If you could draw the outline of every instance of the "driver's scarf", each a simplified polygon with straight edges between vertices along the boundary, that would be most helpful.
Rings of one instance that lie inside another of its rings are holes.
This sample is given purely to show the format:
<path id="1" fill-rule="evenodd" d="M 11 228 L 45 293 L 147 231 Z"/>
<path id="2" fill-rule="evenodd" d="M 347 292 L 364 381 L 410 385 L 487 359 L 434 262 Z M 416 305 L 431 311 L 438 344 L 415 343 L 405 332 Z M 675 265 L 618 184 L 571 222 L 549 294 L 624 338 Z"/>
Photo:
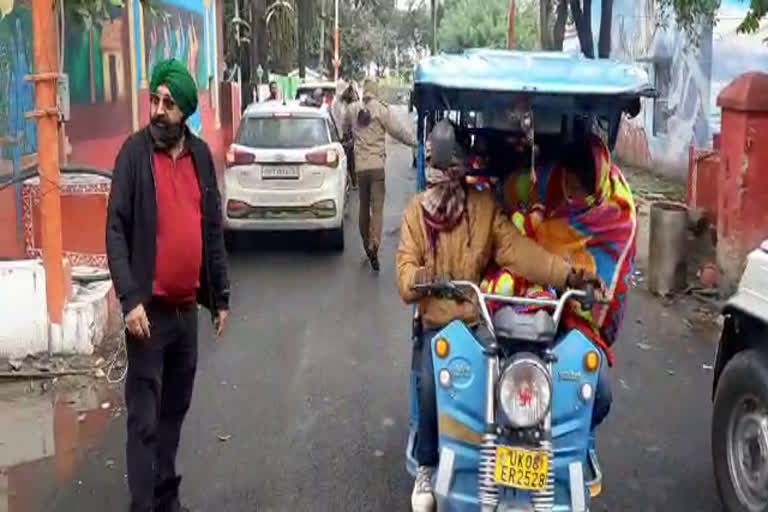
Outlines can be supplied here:
<path id="1" fill-rule="evenodd" d="M 460 163 L 458 159 L 454 159 L 453 164 L 444 170 L 429 166 L 426 173 L 427 189 L 422 195 L 421 204 L 432 250 L 436 252 L 436 243 L 440 232 L 450 231 L 456 227 L 467 213 L 466 201 L 467 195 L 463 179 L 466 174 L 466 167 Z M 472 234 L 468 233 L 468 244 Z"/>

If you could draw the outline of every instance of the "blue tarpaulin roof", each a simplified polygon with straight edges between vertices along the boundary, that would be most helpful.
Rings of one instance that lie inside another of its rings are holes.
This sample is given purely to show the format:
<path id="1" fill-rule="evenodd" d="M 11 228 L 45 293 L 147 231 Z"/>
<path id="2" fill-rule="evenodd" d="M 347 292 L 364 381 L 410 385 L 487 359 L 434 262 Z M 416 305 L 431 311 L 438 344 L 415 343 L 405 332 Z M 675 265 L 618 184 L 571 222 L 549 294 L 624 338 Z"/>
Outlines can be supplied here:
<path id="1" fill-rule="evenodd" d="M 554 94 L 596 94 L 600 95 L 627 94 L 651 94 L 653 89 L 646 72 L 637 66 L 606 59 L 588 59 L 579 54 L 556 52 L 531 52 L 508 50 L 474 49 L 458 54 L 444 54 L 424 59 L 416 70 L 415 84 L 469 90 Z"/>

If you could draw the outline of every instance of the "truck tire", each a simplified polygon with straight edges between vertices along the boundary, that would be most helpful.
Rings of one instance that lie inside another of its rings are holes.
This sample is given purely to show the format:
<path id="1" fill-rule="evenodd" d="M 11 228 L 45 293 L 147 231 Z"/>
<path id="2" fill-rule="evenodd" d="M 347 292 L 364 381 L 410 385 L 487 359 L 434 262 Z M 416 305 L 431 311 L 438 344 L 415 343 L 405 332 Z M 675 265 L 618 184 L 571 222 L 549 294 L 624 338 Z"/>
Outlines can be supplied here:
<path id="1" fill-rule="evenodd" d="M 768 508 L 768 487 L 765 479 L 760 479 L 759 474 L 768 479 L 768 350 L 752 348 L 736 354 L 726 365 L 719 380 L 714 400 L 711 441 L 714 471 L 718 491 L 726 512 L 765 512 Z"/>

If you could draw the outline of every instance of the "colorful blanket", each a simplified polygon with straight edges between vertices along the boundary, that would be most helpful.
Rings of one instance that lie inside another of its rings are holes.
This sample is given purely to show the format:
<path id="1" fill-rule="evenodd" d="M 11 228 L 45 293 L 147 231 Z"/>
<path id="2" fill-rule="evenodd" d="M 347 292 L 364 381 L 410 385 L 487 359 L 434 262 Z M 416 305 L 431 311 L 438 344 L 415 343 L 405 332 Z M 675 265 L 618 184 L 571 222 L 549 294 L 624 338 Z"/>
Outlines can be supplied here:
<path id="1" fill-rule="evenodd" d="M 604 285 L 610 303 L 586 312 L 575 302 L 562 320 L 567 328 L 578 328 L 604 349 L 611 365 L 613 360 L 609 347 L 614 343 L 623 317 L 633 272 L 637 223 L 635 207 L 630 189 L 619 168 L 612 163 L 609 151 L 599 138 L 594 137 L 591 141 L 596 170 L 595 193 L 580 199 L 570 199 L 566 193 L 566 169 L 557 163 L 541 167 L 531 179 L 530 173 L 518 173 L 506 181 L 504 188 L 504 202 L 509 207 L 512 220 L 522 234 L 532 237 L 545 248 L 566 258 L 577 268 L 582 268 L 598 276 Z M 508 278 L 512 278 L 514 294 L 527 295 L 542 293 L 541 287 L 531 289 L 529 284 L 503 270 L 497 271 L 484 281 L 485 290 L 497 292 L 499 287 L 509 288 Z"/>

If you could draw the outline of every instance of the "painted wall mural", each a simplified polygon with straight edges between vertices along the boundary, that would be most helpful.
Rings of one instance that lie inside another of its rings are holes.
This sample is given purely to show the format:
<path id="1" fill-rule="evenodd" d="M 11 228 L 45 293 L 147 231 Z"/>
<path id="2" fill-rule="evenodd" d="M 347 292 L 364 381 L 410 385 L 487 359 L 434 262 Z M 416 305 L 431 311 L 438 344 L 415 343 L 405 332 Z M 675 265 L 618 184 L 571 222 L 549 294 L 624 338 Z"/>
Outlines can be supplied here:
<path id="1" fill-rule="evenodd" d="M 702 33 L 700 48 L 694 48 L 689 45 L 687 35 L 673 27 L 661 28 L 659 24 L 654 0 L 614 0 L 613 44 L 612 56 L 625 61 L 643 62 L 659 93 L 659 98 L 644 100 L 642 114 L 630 122 L 644 132 L 650 156 L 654 163 L 671 175 L 684 178 L 687 167 L 689 146 L 707 147 L 711 140 L 710 117 L 710 99 L 712 56 L 712 30 Z"/>
<path id="2" fill-rule="evenodd" d="M 174 5 L 170 2 L 161 2 L 144 11 L 144 34 L 147 70 L 147 78 L 149 79 L 155 64 L 163 59 L 174 58 L 185 63 L 196 82 L 200 92 L 208 90 L 208 74 L 206 58 L 208 44 L 206 40 L 205 15 L 193 7 L 202 7 L 202 1 L 199 5 L 185 6 Z M 187 124 L 194 133 L 199 135 L 202 131 L 202 122 L 199 110 L 188 119 Z"/>
<path id="3" fill-rule="evenodd" d="M 748 71 L 757 71 L 768 72 L 768 46 L 765 41 L 768 41 L 768 20 L 763 21 L 757 33 L 753 34 L 738 34 L 736 30 L 739 24 L 743 20 L 748 4 L 740 0 L 723 0 L 721 6 L 718 17 L 718 23 L 715 28 L 713 40 L 713 55 L 710 123 L 714 132 L 718 132 L 720 128 L 721 114 L 720 108 L 716 106 L 716 100 L 721 90 L 738 76 Z"/>
<path id="4" fill-rule="evenodd" d="M 32 31 L 31 8 L 26 2 L 7 0 L 0 0 L 0 176 L 7 176 L 35 163 L 37 148 L 37 129 L 35 120 L 24 118 L 25 113 L 34 110 L 34 89 L 32 84 L 24 80 L 25 76 L 31 74 L 33 69 L 33 57 L 32 40 L 27 36 Z"/>
<path id="5" fill-rule="evenodd" d="M 79 8 L 76 3 L 65 4 L 66 21 L 63 54 L 65 73 L 69 74 L 70 100 L 73 105 L 104 103 L 128 100 L 126 75 L 129 69 L 129 62 L 130 53 L 124 41 L 124 27 L 127 23 L 124 6 L 118 4 L 108 5 L 102 10 Z"/>

